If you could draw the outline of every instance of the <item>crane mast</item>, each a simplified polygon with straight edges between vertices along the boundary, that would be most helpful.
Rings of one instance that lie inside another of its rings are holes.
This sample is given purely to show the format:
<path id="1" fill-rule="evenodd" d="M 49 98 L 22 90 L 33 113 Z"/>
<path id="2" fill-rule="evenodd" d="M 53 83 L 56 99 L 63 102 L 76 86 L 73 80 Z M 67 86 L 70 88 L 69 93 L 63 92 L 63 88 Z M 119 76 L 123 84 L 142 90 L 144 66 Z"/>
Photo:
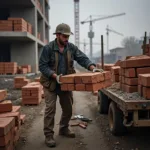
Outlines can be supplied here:
<path id="1" fill-rule="evenodd" d="M 75 32 L 75 44 L 78 48 L 80 44 L 79 45 L 80 36 L 80 32 L 79 19 L 79 0 L 74 0 L 74 15 L 75 21 L 74 19 L 74 24 L 75 30 L 74 28 Z"/>
<path id="2" fill-rule="evenodd" d="M 94 19 L 93 20 L 91 15 L 89 20 L 81 21 L 81 24 L 89 23 L 89 29 L 88 36 L 90 40 L 90 56 L 92 59 L 93 47 L 93 40 L 94 36 L 93 27 L 93 22 L 100 21 L 101 20 L 108 19 L 121 16 L 125 15 L 125 13 L 122 13 L 118 14 L 107 16 Z"/>

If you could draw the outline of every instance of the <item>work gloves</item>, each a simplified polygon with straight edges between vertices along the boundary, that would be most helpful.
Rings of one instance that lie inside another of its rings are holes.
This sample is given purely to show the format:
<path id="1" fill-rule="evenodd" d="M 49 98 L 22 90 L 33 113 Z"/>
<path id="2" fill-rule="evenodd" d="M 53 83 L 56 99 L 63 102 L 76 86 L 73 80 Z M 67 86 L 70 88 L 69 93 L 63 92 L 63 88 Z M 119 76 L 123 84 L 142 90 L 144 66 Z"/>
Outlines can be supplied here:
<path id="1" fill-rule="evenodd" d="M 60 77 L 63 75 L 61 74 L 59 75 L 57 75 L 56 80 L 58 84 L 61 84 L 60 79 Z"/>
<path id="2" fill-rule="evenodd" d="M 103 72 L 105 70 L 101 69 L 95 68 L 94 67 L 93 72 Z"/>

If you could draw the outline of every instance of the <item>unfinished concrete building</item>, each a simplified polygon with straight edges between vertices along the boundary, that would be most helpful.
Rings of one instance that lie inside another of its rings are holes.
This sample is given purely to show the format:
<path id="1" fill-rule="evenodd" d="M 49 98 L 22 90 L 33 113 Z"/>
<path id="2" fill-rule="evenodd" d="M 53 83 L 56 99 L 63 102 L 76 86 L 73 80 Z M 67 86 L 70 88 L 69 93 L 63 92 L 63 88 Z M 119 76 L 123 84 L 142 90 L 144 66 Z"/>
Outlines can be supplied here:
<path id="1" fill-rule="evenodd" d="M 49 10 L 50 8 L 48 0 L 1 0 L 0 3 L 0 62 L 17 62 L 19 66 L 20 65 L 24 65 L 27 64 L 31 65 L 32 69 L 32 72 L 38 73 L 38 61 L 43 47 L 49 40 Z"/>

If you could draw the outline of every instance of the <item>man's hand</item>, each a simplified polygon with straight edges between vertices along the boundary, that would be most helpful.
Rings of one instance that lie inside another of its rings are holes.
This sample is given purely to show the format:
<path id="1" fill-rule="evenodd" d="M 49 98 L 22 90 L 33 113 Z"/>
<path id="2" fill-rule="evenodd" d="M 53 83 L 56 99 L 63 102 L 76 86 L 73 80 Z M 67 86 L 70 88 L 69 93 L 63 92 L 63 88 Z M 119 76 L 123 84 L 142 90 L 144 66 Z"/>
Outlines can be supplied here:
<path id="1" fill-rule="evenodd" d="M 58 84 L 62 84 L 60 81 L 60 77 L 63 75 L 61 74 L 56 76 L 56 80 Z"/>
<path id="2" fill-rule="evenodd" d="M 101 69 L 95 68 L 94 67 L 93 72 L 103 72 L 105 70 Z"/>

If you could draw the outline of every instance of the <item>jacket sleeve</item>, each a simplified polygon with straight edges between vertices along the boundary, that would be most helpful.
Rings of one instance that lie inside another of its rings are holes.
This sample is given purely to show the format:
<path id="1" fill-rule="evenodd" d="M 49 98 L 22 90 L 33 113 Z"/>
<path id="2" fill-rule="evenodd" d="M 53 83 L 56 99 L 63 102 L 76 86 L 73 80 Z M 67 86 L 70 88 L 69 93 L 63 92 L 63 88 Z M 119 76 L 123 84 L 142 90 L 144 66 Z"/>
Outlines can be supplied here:
<path id="1" fill-rule="evenodd" d="M 91 61 L 82 51 L 78 49 L 78 47 L 74 45 L 74 58 L 76 62 L 77 60 L 77 63 L 81 65 L 83 67 L 89 70 L 89 67 L 92 65 L 97 66 L 95 64 L 91 62 Z"/>
<path id="2" fill-rule="evenodd" d="M 43 50 L 40 57 L 39 62 L 39 69 L 42 74 L 49 78 L 53 75 L 52 74 L 56 73 L 54 71 L 50 69 L 49 64 L 48 66 L 50 59 L 50 47 L 47 45 L 43 47 Z"/>

